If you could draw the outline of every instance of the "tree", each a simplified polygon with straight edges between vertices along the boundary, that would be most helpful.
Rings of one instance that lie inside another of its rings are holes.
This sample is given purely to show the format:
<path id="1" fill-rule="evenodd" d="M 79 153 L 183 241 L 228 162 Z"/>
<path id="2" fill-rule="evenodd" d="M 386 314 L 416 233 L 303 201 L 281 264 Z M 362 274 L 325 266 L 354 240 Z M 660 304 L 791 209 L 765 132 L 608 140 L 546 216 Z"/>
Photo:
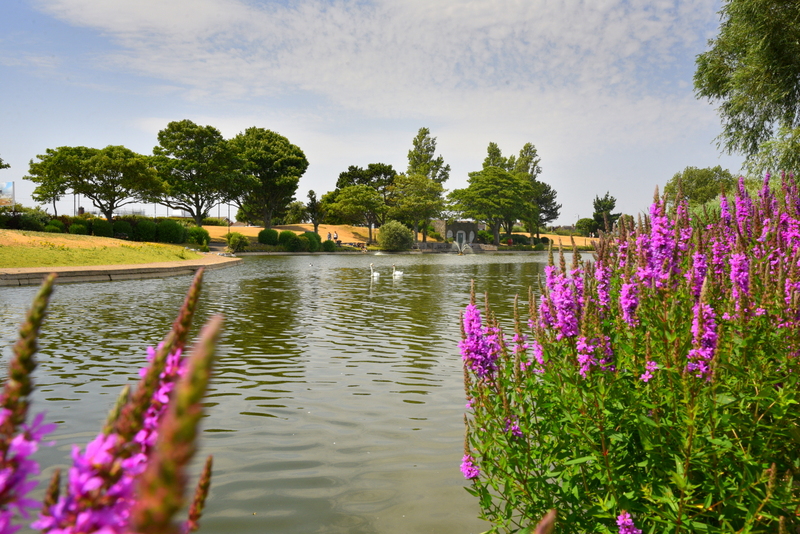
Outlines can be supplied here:
<path id="1" fill-rule="evenodd" d="M 316 194 L 313 190 L 309 190 L 307 197 L 308 201 L 305 207 L 306 209 L 307 218 L 314 226 L 314 232 L 318 234 L 318 228 L 320 223 L 324 220 L 326 212 L 325 208 L 322 202 L 317 199 Z"/>
<path id="2" fill-rule="evenodd" d="M 403 224 L 395 220 L 391 220 L 381 226 L 378 236 L 378 242 L 381 249 L 389 251 L 401 251 L 410 249 L 414 242 L 411 231 Z"/>
<path id="3" fill-rule="evenodd" d="M 56 203 L 68 192 L 68 174 L 66 158 L 69 152 L 68 147 L 61 147 L 61 149 L 46 149 L 46 154 L 37 156 L 40 160 L 39 162 L 29 161 L 29 175 L 24 178 L 38 184 L 31 195 L 34 200 L 42 204 L 53 203 L 54 217 L 58 217 Z"/>
<path id="4" fill-rule="evenodd" d="M 40 162 L 31 162 L 29 171 L 31 180 L 40 184 L 37 195 L 47 195 L 49 189 L 57 192 L 59 187 L 87 197 L 109 222 L 113 219 L 113 213 L 124 205 L 134 202 L 149 202 L 163 194 L 164 188 L 155 171 L 150 165 L 147 157 L 138 154 L 122 146 L 109 146 L 102 149 L 82 147 L 60 147 L 53 150 L 48 149 L 45 155 L 39 155 Z"/>
<path id="5" fill-rule="evenodd" d="M 423 242 L 426 242 L 428 222 L 439 215 L 444 209 L 443 188 L 442 184 L 422 175 L 397 175 L 392 190 L 393 205 L 389 211 L 389 216 L 402 221 L 406 221 L 412 224 L 414 229 L 413 236 L 416 242 L 420 222 L 423 222 Z"/>
<path id="6" fill-rule="evenodd" d="M 800 41 L 796 38 L 800 30 L 800 4 L 795 0 L 726 0 L 720 12 L 721 22 L 718 37 L 709 41 L 710 49 L 697 57 L 694 83 L 696 95 L 720 103 L 718 110 L 724 129 L 718 142 L 729 153 L 738 152 L 750 157 L 758 152 L 762 144 L 773 137 L 775 128 L 793 130 L 800 124 Z"/>
<path id="7" fill-rule="evenodd" d="M 419 174 L 439 183 L 443 183 L 449 178 L 450 166 L 445 164 L 442 156 L 434 157 L 436 149 L 436 137 L 430 137 L 430 130 L 424 127 L 419 129 L 417 136 L 412 140 L 412 148 L 408 153 L 408 168 L 406 174 L 409 175 Z"/>
<path id="8" fill-rule="evenodd" d="M 346 187 L 339 191 L 335 202 L 330 205 L 328 209 L 341 218 L 353 224 L 364 224 L 368 226 L 369 242 L 373 242 L 372 227 L 377 221 L 385 216 L 386 206 L 378 192 L 374 189 L 367 185 L 360 184 Z"/>
<path id="9" fill-rule="evenodd" d="M 288 205 L 297 189 L 300 178 L 308 167 L 308 162 L 302 150 L 277 133 L 261 128 L 251 127 L 231 139 L 230 143 L 239 160 L 239 176 L 232 200 L 241 208 L 247 204 L 261 211 L 265 228 L 270 228 L 273 214 Z"/>
<path id="10" fill-rule="evenodd" d="M 158 133 L 158 144 L 153 150 L 153 162 L 166 186 L 166 191 L 159 201 L 163 205 L 188 212 L 194 219 L 196 225 L 202 226 L 202 221 L 212 207 L 229 199 L 234 178 L 235 155 L 219 131 L 211 126 L 200 126 L 188 120 L 170 122 L 167 127 Z"/>
<path id="11" fill-rule="evenodd" d="M 468 187 L 464 189 L 457 189 L 452 191 L 449 196 L 454 208 L 464 216 L 486 222 L 492 229 L 495 245 L 499 245 L 499 233 L 502 222 L 510 219 L 517 220 L 522 216 L 528 203 L 525 199 L 530 198 L 532 194 L 530 181 L 519 175 L 513 174 L 498 167 L 490 166 L 478 172 L 469 173 Z"/>
<path id="12" fill-rule="evenodd" d="M 306 210 L 306 205 L 301 201 L 293 201 L 288 206 L 285 214 L 283 218 L 284 224 L 290 225 L 291 224 L 297 224 L 306 222 L 308 216 Z"/>
<path id="13" fill-rule="evenodd" d="M 735 188 L 737 181 L 728 170 L 723 169 L 720 165 L 713 168 L 705 168 L 687 167 L 681 172 L 675 174 L 667 183 L 664 189 L 664 193 L 670 201 L 678 201 L 677 195 L 680 189 L 683 198 L 693 207 L 702 205 L 724 193 Z"/>
<path id="14" fill-rule="evenodd" d="M 0 158 L 0 169 L 10 168 L 10 164 L 4 162 L 2 158 Z"/>
<path id="15" fill-rule="evenodd" d="M 752 156 L 745 164 L 751 175 L 762 175 L 767 172 L 788 171 L 800 172 L 800 128 L 780 127 L 777 135 L 771 139 L 761 144 L 757 153 Z"/>
<path id="16" fill-rule="evenodd" d="M 347 171 L 340 173 L 336 186 L 338 190 L 355 185 L 366 185 L 373 188 L 378 192 L 386 206 L 390 205 L 391 188 L 397 174 L 391 165 L 380 163 L 373 163 L 368 165 L 366 169 L 355 166 L 350 166 Z M 385 221 L 386 210 L 381 210 L 381 216 L 377 223 L 382 225 Z"/>
<path id="17" fill-rule="evenodd" d="M 593 202 L 594 211 L 593 218 L 599 229 L 611 230 L 614 224 L 621 214 L 619 213 L 613 214 L 612 211 L 614 210 L 616 203 L 616 199 L 607 192 L 603 198 L 596 196 Z"/>
<path id="18" fill-rule="evenodd" d="M 532 191 L 532 200 L 531 204 L 533 208 L 526 215 L 525 220 L 532 237 L 535 232 L 538 239 L 540 229 L 559 217 L 562 205 L 555 202 L 557 193 L 550 185 L 540 181 L 533 181 L 531 185 Z"/>

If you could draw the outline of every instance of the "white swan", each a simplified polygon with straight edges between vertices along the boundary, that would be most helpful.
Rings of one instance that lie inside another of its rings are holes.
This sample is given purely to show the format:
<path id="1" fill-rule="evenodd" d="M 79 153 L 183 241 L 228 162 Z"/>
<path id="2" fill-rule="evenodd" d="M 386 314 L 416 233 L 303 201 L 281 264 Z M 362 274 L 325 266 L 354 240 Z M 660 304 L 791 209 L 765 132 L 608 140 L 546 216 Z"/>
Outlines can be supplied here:
<path id="1" fill-rule="evenodd" d="M 396 268 L 394 264 L 392 266 L 393 270 L 392 274 L 394 278 L 399 278 L 403 276 L 403 271 L 400 271 L 396 270 Z"/>
<path id="2" fill-rule="evenodd" d="M 377 279 L 380 275 L 380 273 L 374 270 L 373 265 L 375 264 L 371 263 L 370 264 L 371 277 Z"/>

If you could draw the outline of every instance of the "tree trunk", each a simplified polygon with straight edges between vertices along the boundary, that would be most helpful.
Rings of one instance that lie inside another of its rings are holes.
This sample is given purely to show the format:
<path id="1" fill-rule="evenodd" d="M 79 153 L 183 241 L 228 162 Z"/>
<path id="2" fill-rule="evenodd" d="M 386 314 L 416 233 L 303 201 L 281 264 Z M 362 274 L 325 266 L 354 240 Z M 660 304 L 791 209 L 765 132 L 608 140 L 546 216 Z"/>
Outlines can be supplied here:
<path id="1" fill-rule="evenodd" d="M 264 209 L 263 213 L 264 219 L 264 228 L 266 229 L 270 229 L 271 227 L 272 210 L 269 207 L 265 206 Z"/>
<path id="2" fill-rule="evenodd" d="M 501 222 L 497 221 L 493 223 L 492 228 L 494 240 L 493 243 L 495 246 L 499 246 L 500 242 L 500 230 Z"/>
<path id="3" fill-rule="evenodd" d="M 422 232 L 423 237 L 422 239 L 423 243 L 426 243 L 427 241 L 428 222 L 427 220 L 422 223 L 424 224 Z"/>
<path id="4" fill-rule="evenodd" d="M 201 213 L 197 213 L 194 217 L 195 222 L 196 226 L 201 227 L 202 227 L 203 218 L 203 214 Z"/>
<path id="5" fill-rule="evenodd" d="M 108 222 L 113 222 L 113 210 L 102 210 L 102 212 Z"/>
<path id="6" fill-rule="evenodd" d="M 57 212 L 56 201 L 54 198 L 53 202 L 54 214 L 54 218 L 56 218 L 58 217 Z"/>
<path id="7" fill-rule="evenodd" d="M 367 222 L 368 228 L 368 243 L 372 243 L 373 242 L 372 227 L 372 223 Z"/>
<path id="8" fill-rule="evenodd" d="M 312 221 L 314 228 L 314 232 L 318 235 L 319 235 L 318 228 L 319 224 L 320 223 L 316 221 Z"/>
<path id="9" fill-rule="evenodd" d="M 414 243 L 417 243 L 418 241 L 418 230 L 419 226 L 418 221 L 414 221 L 413 226 L 414 230 L 413 231 L 414 236 L 413 234 L 414 240 L 413 238 Z"/>

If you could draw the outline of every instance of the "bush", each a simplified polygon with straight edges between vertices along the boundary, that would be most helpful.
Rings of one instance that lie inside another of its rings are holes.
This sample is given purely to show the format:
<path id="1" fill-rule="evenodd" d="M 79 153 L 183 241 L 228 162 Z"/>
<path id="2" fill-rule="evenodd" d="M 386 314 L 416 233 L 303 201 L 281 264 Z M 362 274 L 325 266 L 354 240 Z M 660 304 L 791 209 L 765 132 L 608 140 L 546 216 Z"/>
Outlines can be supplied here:
<path id="1" fill-rule="evenodd" d="M 381 226 L 377 239 L 381 249 L 389 251 L 396 251 L 409 250 L 413 244 L 413 232 L 400 222 L 392 220 Z"/>
<path id="2" fill-rule="evenodd" d="M 721 214 L 693 227 L 684 209 L 669 217 L 664 200 L 655 203 L 641 226 L 629 223 L 603 239 L 594 264 L 583 264 L 577 252 L 572 267 L 548 265 L 542 295 L 533 303 L 529 317 L 517 318 L 515 334 L 503 336 L 491 311 L 481 314 L 472 302 L 464 312 L 462 351 L 470 413 L 462 472 L 471 482 L 470 493 L 479 499 L 483 517 L 503 531 L 533 524 L 552 507 L 559 511 L 559 532 L 623 532 L 616 525 L 635 523 L 643 532 L 798 532 L 798 487 L 800 404 L 799 317 L 800 281 L 795 263 L 800 217 L 794 207 L 800 199 L 794 185 L 785 184 L 786 198 L 775 199 L 768 189 L 753 199 L 743 190 L 733 204 L 723 203 Z"/>
<path id="3" fill-rule="evenodd" d="M 113 231 L 114 237 L 120 238 L 127 239 L 131 238 L 133 233 L 131 223 L 126 220 L 115 220 L 113 224 Z"/>
<path id="4" fill-rule="evenodd" d="M 290 243 L 290 246 L 294 245 L 298 249 L 289 249 L 290 252 L 305 252 L 310 251 L 311 240 L 307 236 L 303 235 L 297 235 L 296 246 L 294 243 Z"/>
<path id="5" fill-rule="evenodd" d="M 227 226 L 227 221 L 225 218 L 207 217 L 202 219 L 202 226 Z"/>
<path id="6" fill-rule="evenodd" d="M 92 225 L 92 234 L 99 237 L 114 237 L 113 224 L 106 220 L 100 218 L 93 220 Z"/>
<path id="7" fill-rule="evenodd" d="M 243 251 L 247 249 L 249 244 L 249 239 L 241 233 L 233 232 L 226 234 L 226 240 L 229 251 L 234 253 Z"/>
<path id="8" fill-rule="evenodd" d="M 88 228 L 83 224 L 77 223 L 73 223 L 69 228 L 69 233 L 75 235 L 88 235 Z"/>
<path id="9" fill-rule="evenodd" d="M 52 219 L 47 223 L 46 227 L 51 226 L 57 228 L 59 232 L 63 233 L 66 232 L 66 227 L 64 223 L 60 220 L 58 219 Z"/>
<path id="10" fill-rule="evenodd" d="M 152 242 L 156 240 L 157 226 L 153 220 L 147 219 L 140 219 L 132 230 L 132 235 L 134 240 Z"/>
<path id="11" fill-rule="evenodd" d="M 265 229 L 259 232 L 258 237 L 258 242 L 262 244 L 271 245 L 277 245 L 279 242 L 278 233 L 276 230 L 269 228 L 271 229 Z"/>
<path id="12" fill-rule="evenodd" d="M 492 233 L 488 231 L 484 230 L 479 230 L 477 233 L 477 242 L 485 244 L 489 244 L 493 243 L 494 238 Z"/>
<path id="13" fill-rule="evenodd" d="M 443 241 L 443 236 L 438 232 L 434 231 L 430 231 L 428 234 L 428 238 L 432 239 L 439 242 Z"/>
<path id="14" fill-rule="evenodd" d="M 288 243 L 298 236 L 292 230 L 284 230 L 280 232 L 278 240 L 280 245 L 286 247 Z"/>
<path id="15" fill-rule="evenodd" d="M 158 242 L 167 243 L 180 244 L 186 242 L 186 236 L 187 232 L 186 228 L 176 221 L 169 219 L 163 219 L 157 224 L 156 233 L 156 239 Z"/>
<path id="16" fill-rule="evenodd" d="M 524 235 L 516 234 L 512 234 L 510 237 L 513 245 L 530 245 L 530 237 Z"/>
<path id="17" fill-rule="evenodd" d="M 575 225 L 575 229 L 578 234 L 585 237 L 589 237 L 591 233 L 597 232 L 598 226 L 595 220 L 591 218 L 582 218 L 577 221 Z"/>
<path id="18" fill-rule="evenodd" d="M 46 221 L 42 218 L 35 215 L 26 213 L 19 217 L 19 227 L 21 230 L 38 231 L 43 231 L 48 221 Z"/>
<path id="19" fill-rule="evenodd" d="M 208 231 L 201 227 L 193 226 L 195 227 L 190 227 L 187 231 L 187 242 L 192 244 L 201 245 L 207 245 L 210 241 L 210 235 Z"/>
<path id="20" fill-rule="evenodd" d="M 539 244 L 540 243 L 544 245 L 548 245 L 550 243 L 550 239 L 546 237 L 542 236 L 539 240 Z"/>
<path id="21" fill-rule="evenodd" d="M 335 252 L 336 250 L 336 243 L 332 240 L 327 240 L 323 242 L 322 243 L 321 247 L 323 252 Z"/>
<path id="22" fill-rule="evenodd" d="M 316 232 L 308 231 L 303 233 L 301 237 L 306 237 L 309 243 L 308 247 L 308 251 L 312 252 L 316 252 L 321 249 L 321 238 Z"/>
<path id="23" fill-rule="evenodd" d="M 63 230 L 58 227 L 54 225 L 48 224 L 48 225 L 44 227 L 43 231 L 45 232 L 52 233 L 63 233 Z"/>

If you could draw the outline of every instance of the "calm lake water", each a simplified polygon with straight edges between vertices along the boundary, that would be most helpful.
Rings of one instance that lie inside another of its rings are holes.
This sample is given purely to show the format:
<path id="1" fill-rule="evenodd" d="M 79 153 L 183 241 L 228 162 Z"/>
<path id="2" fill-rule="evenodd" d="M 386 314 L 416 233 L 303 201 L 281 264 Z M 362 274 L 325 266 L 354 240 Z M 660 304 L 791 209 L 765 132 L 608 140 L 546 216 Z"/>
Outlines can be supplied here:
<path id="1" fill-rule="evenodd" d="M 459 466 L 463 448 L 464 396 L 458 342 L 460 338 L 459 313 L 468 302 L 471 279 L 480 293 L 487 291 L 500 320 L 511 325 L 513 296 L 519 292 L 522 303 L 546 263 L 546 252 L 520 255 L 447 255 L 279 256 L 246 258 L 237 267 L 206 273 L 195 329 L 212 314 L 224 314 L 225 323 L 194 474 L 207 454 L 214 454 L 214 477 L 200 533 L 330 533 L 479 533 L 491 526 L 479 520 L 478 502 L 466 492 Z M 95 436 L 122 386 L 135 383 L 149 345 L 154 345 L 166 334 L 190 283 L 188 276 L 155 280 L 65 285 L 56 288 L 41 340 L 33 411 L 47 411 L 47 420 L 59 423 L 56 447 L 44 448 L 37 455 L 47 478 L 55 467 L 67 467 L 72 443 L 84 444 Z M 18 328 L 36 288 L 0 288 L 0 339 L 5 363 Z M 383 276 L 373 281 L 368 274 L 370 261 Z M 391 278 L 392 262 L 405 274 L 400 280 Z"/>

